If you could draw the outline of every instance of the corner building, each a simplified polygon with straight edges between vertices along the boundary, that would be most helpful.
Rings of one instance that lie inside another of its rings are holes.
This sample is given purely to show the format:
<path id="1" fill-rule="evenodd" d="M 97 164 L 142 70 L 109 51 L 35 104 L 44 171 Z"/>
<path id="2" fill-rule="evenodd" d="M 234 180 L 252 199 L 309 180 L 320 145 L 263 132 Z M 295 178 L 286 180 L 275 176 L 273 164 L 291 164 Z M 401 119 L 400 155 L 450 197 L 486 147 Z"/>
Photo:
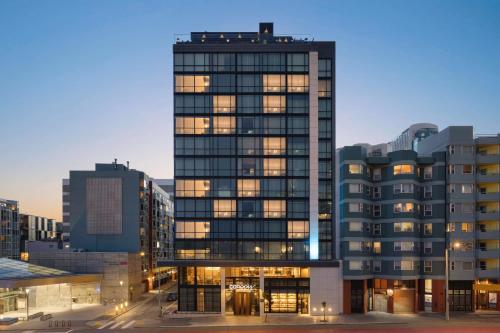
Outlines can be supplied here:
<path id="1" fill-rule="evenodd" d="M 267 313 L 286 313 L 319 315 L 340 313 L 342 291 L 339 263 L 336 259 L 334 208 L 335 96 L 335 43 L 275 35 L 272 23 L 261 23 L 258 32 L 193 32 L 187 41 L 178 40 L 174 45 L 175 157 L 175 262 L 163 261 L 164 266 L 176 265 L 179 269 L 179 311 L 247 315 L 263 315 Z"/>

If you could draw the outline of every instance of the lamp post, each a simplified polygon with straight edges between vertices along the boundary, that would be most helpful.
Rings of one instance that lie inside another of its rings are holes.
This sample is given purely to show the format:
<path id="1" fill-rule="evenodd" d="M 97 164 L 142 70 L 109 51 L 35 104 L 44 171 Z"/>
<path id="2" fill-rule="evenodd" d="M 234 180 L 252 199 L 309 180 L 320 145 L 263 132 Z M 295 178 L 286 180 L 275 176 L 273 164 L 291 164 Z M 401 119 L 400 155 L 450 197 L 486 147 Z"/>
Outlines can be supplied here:
<path id="1" fill-rule="evenodd" d="M 124 301 L 123 300 L 123 280 L 121 280 L 119 281 L 120 287 L 120 302 Z"/>
<path id="2" fill-rule="evenodd" d="M 446 293 L 445 297 L 446 301 L 445 306 L 445 320 L 449 321 L 450 318 L 449 313 L 449 277 L 450 273 L 449 260 L 449 251 L 448 247 L 446 247 L 445 252 L 445 264 L 446 268 L 445 269 L 445 278 L 446 282 L 445 287 L 445 293 Z M 456 249 L 460 248 L 460 242 L 457 241 L 453 243 L 452 248 Z"/>
<path id="3" fill-rule="evenodd" d="M 26 321 L 30 320 L 29 319 L 29 295 L 30 289 L 27 288 L 25 291 L 26 293 Z"/>
<path id="4" fill-rule="evenodd" d="M 324 301 L 320 304 L 322 304 L 322 308 L 321 308 L 323 312 L 323 320 L 320 322 L 327 322 L 326 317 L 326 307 L 327 303 Z"/>

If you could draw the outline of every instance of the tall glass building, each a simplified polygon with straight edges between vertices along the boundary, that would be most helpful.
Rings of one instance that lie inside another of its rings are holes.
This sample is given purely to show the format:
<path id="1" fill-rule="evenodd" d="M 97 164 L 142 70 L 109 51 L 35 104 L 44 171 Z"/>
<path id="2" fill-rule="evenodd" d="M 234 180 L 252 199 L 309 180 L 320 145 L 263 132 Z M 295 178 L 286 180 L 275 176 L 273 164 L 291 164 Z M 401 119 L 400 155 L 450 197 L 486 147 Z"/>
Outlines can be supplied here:
<path id="1" fill-rule="evenodd" d="M 179 267 L 179 311 L 216 312 L 244 315 L 263 315 L 267 313 L 333 314 L 339 312 L 342 290 L 335 238 L 336 232 L 333 209 L 334 205 L 335 99 L 335 43 L 275 35 L 272 23 L 261 23 L 258 32 L 192 32 L 189 40 L 177 40 L 173 47 L 174 56 L 175 146 L 175 265 Z"/>

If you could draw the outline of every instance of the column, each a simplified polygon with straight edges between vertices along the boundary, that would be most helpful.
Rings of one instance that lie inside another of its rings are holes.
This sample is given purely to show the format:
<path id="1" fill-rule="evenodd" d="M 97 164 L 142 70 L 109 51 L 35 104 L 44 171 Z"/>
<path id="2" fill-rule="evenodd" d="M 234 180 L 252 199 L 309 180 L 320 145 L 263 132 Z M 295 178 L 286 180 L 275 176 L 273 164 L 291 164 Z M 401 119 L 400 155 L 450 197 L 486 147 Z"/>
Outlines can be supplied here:
<path id="1" fill-rule="evenodd" d="M 318 75 L 318 52 L 309 52 L 309 184 L 310 188 L 309 195 L 309 226 L 310 260 L 319 260 L 319 238 L 318 215 L 318 160 Z"/>
<path id="2" fill-rule="evenodd" d="M 264 309 L 264 302 L 260 300 L 263 300 L 264 298 L 264 269 L 263 267 L 259 267 L 259 312 L 260 316 L 265 316 Z"/>
<path id="3" fill-rule="evenodd" d="M 224 316 L 225 314 L 225 269 L 224 267 L 220 267 L 220 271 L 221 287 L 221 296 L 220 294 L 221 300 L 221 315 Z"/>

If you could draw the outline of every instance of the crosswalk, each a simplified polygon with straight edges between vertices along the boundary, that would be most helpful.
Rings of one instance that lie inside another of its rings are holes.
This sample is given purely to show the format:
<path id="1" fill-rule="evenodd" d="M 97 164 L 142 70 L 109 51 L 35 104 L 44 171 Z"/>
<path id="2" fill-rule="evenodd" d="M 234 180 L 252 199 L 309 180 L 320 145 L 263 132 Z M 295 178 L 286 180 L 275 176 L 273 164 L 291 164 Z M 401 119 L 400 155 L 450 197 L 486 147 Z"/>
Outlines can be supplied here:
<path id="1" fill-rule="evenodd" d="M 99 329 L 97 330 L 110 329 L 125 329 L 132 328 L 136 321 L 134 320 L 128 321 L 120 321 L 112 320 L 105 323 L 96 329 Z"/>

